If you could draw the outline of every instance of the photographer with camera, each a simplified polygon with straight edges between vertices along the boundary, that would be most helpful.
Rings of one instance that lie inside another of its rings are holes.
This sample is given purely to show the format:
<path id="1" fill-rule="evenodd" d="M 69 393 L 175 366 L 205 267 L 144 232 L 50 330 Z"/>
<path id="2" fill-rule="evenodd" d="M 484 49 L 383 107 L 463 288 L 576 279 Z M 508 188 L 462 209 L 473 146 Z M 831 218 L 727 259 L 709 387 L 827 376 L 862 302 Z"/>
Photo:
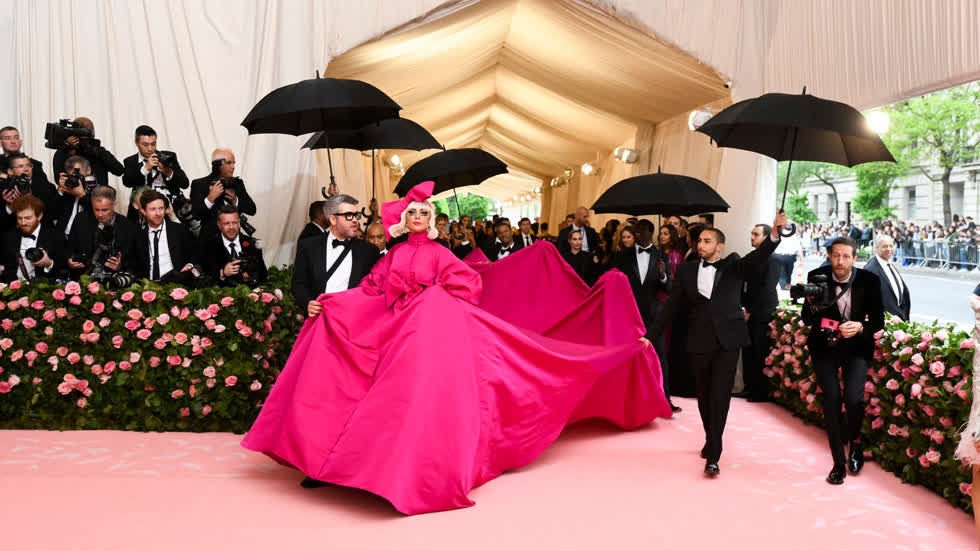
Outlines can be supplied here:
<path id="1" fill-rule="evenodd" d="M 91 173 L 91 166 L 88 160 L 80 156 L 73 156 L 65 161 L 64 172 L 60 172 L 58 176 L 56 210 L 56 226 L 67 239 L 78 215 L 85 212 L 91 212 L 91 201 L 87 196 L 90 190 L 98 184 L 95 178 Z"/>
<path id="2" fill-rule="evenodd" d="M 133 189 L 146 186 L 164 194 L 168 198 L 176 203 L 175 198 L 182 195 L 181 190 L 189 187 L 188 178 L 181 168 L 176 153 L 157 149 L 157 135 L 154 129 L 146 125 L 136 127 L 134 141 L 139 152 L 124 159 L 124 171 L 122 182 L 125 187 Z M 140 211 L 131 205 L 126 215 L 132 222 L 139 222 Z"/>
<path id="3" fill-rule="evenodd" d="M 6 126 L 0 129 L 0 148 L 2 148 L 2 156 L 7 157 L 16 153 L 22 153 L 21 149 L 23 144 L 18 128 L 11 126 Z M 31 175 L 34 186 L 39 187 L 41 183 L 51 185 L 43 168 L 43 164 L 38 160 L 31 158 L 30 160 L 32 167 Z"/>
<path id="4" fill-rule="evenodd" d="M 850 473 L 858 474 L 864 462 L 861 432 L 865 408 L 864 397 L 868 366 L 873 357 L 875 342 L 874 334 L 883 328 L 884 320 L 879 279 L 873 273 L 854 267 L 857 244 L 848 237 L 839 237 L 833 240 L 829 248 L 830 265 L 815 269 L 808 274 L 808 284 L 793 285 L 790 296 L 794 299 L 805 298 L 801 318 L 810 328 L 807 342 L 818 384 L 823 392 L 825 423 L 834 463 L 826 482 L 836 485 L 842 484 L 846 476 L 845 463 Z M 837 377 L 838 369 L 842 370 L 846 416 L 846 431 L 842 436 L 841 423 L 841 382 Z M 849 455 L 845 460 L 844 441 L 845 436 L 849 445 Z"/>
<path id="5" fill-rule="evenodd" d="M 148 226 L 140 231 L 138 243 L 140 266 L 136 273 L 141 277 L 154 281 L 192 283 L 203 275 L 203 270 L 197 266 L 196 251 L 191 234 L 183 225 L 169 220 L 167 213 L 170 203 L 165 195 L 153 189 L 147 189 L 141 193 L 139 200 L 140 208 Z"/>
<path id="6" fill-rule="evenodd" d="M 220 286 L 235 286 L 239 284 L 253 286 L 263 284 L 267 277 L 267 271 L 262 254 L 251 237 L 240 234 L 240 216 L 236 208 L 230 204 L 224 204 L 219 210 L 217 217 L 218 234 L 207 239 L 203 247 L 202 258 L 205 274 L 218 281 Z"/>
<path id="7" fill-rule="evenodd" d="M 121 177 L 124 172 L 124 167 L 111 152 L 101 146 L 101 142 L 94 137 L 94 124 L 88 117 L 79 117 L 72 121 L 65 119 L 61 120 L 57 123 L 47 123 L 45 132 L 46 148 L 56 149 L 52 162 L 54 167 L 63 167 L 68 158 L 77 155 L 85 158 L 90 163 L 91 171 L 99 185 L 109 185 L 108 173 Z"/>
<path id="8" fill-rule="evenodd" d="M 82 212 L 77 215 L 72 227 L 68 241 L 68 264 L 72 278 L 76 280 L 83 274 L 88 274 L 95 280 L 109 282 L 119 273 L 124 280 L 127 274 L 131 275 L 139 270 L 139 257 L 137 245 L 138 229 L 134 223 L 115 212 L 116 202 L 116 190 L 108 186 L 97 186 L 90 191 L 91 211 Z"/>
<path id="9" fill-rule="evenodd" d="M 236 207 L 239 216 L 244 215 L 253 216 L 257 211 L 256 204 L 249 195 L 241 178 L 234 176 L 236 161 L 235 155 L 230 149 L 218 148 L 211 155 L 212 172 L 207 176 L 194 180 L 191 187 L 191 200 L 194 216 L 201 220 L 201 236 L 212 236 L 218 233 L 217 217 L 222 207 L 228 205 Z M 254 233 L 254 229 L 247 223 L 247 219 L 241 217 L 241 230 L 250 235 Z"/>
<path id="10" fill-rule="evenodd" d="M 41 222 L 44 217 L 44 205 L 40 199 L 32 195 L 24 195 L 13 201 L 10 208 L 15 212 L 17 228 L 3 234 L 0 259 L 3 269 L 0 280 L 7 283 L 19 278 L 28 280 L 40 277 L 54 279 L 62 276 L 65 265 L 63 234 L 51 227 L 42 227 Z"/>
<path id="11" fill-rule="evenodd" d="M 54 205 L 57 197 L 53 186 L 47 181 L 35 181 L 32 176 L 33 166 L 31 160 L 27 155 L 18 152 L 7 155 L 8 167 L 7 172 L 8 176 L 0 186 L 0 194 L 6 204 L 0 213 L 0 232 L 5 232 L 14 228 L 16 224 L 15 215 L 11 204 L 20 196 L 33 195 L 42 201 L 45 206 Z M 53 227 L 53 220 L 47 220 L 44 226 Z"/>

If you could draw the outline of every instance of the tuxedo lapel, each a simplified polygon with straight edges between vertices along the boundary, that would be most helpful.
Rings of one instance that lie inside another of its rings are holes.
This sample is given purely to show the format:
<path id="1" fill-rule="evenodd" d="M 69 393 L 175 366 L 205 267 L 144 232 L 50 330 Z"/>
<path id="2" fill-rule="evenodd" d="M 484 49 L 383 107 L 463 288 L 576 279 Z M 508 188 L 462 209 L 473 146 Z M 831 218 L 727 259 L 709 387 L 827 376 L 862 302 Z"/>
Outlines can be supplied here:
<path id="1" fill-rule="evenodd" d="M 352 258 L 352 262 L 351 271 L 348 284 L 348 289 L 355 287 L 359 284 L 361 271 L 361 267 L 363 260 L 360 247 L 357 247 L 358 243 L 351 242 L 351 247 L 350 254 Z"/>
<path id="2" fill-rule="evenodd" d="M 634 247 L 631 251 L 631 264 L 634 275 L 639 285 L 637 286 L 642 286 L 643 283 L 640 277 L 639 264 L 639 255 Z"/>
<path id="3" fill-rule="evenodd" d="M 729 264 L 730 256 L 722 259 L 716 267 L 713 284 L 712 291 L 712 297 L 714 297 L 714 294 L 717 289 L 722 277 L 723 271 L 727 266 Z"/>
<path id="4" fill-rule="evenodd" d="M 312 248 L 311 256 L 313 275 L 312 281 L 316 282 L 319 287 L 318 294 L 326 287 L 326 248 L 328 241 L 327 239 L 318 239 Z"/>

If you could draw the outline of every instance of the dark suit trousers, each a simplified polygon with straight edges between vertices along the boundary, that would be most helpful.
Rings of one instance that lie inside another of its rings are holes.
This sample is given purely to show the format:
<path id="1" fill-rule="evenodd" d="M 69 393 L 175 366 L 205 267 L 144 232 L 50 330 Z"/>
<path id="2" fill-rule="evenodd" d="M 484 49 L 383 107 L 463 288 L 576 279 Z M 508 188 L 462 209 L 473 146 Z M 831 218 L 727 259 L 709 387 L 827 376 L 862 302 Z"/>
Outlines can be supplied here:
<path id="1" fill-rule="evenodd" d="M 759 320 L 753 315 L 747 323 L 750 337 L 751 344 L 743 349 L 742 357 L 743 363 L 743 378 L 746 389 L 752 399 L 765 399 L 768 395 L 768 382 L 766 377 L 763 373 L 765 359 L 770 350 L 769 329 L 768 323 L 771 318 L 766 314 L 759 314 Z"/>
<path id="2" fill-rule="evenodd" d="M 698 407 L 705 432 L 706 443 L 704 450 L 706 459 L 716 463 L 720 458 L 722 450 L 722 438 L 730 405 L 731 393 L 737 368 L 738 348 L 727 350 L 718 348 L 708 353 L 690 353 L 690 366 L 694 373 Z"/>
<path id="3" fill-rule="evenodd" d="M 867 362 L 861 355 L 853 355 L 850 351 L 834 351 L 829 353 L 813 354 L 813 365 L 817 380 L 823 392 L 823 403 L 826 429 L 835 466 L 845 465 L 844 438 L 849 442 L 854 442 L 860 439 L 863 418 L 865 411 L 864 394 L 867 377 Z M 846 408 L 846 427 L 842 427 L 840 380 L 838 378 L 838 368 L 842 369 L 844 388 L 844 401 Z"/>
<path id="4" fill-rule="evenodd" d="M 662 332 L 652 343 L 661 365 L 664 393 L 669 403 L 671 401 L 670 384 L 670 364 L 668 356 L 666 353 L 666 341 L 665 336 Z"/>

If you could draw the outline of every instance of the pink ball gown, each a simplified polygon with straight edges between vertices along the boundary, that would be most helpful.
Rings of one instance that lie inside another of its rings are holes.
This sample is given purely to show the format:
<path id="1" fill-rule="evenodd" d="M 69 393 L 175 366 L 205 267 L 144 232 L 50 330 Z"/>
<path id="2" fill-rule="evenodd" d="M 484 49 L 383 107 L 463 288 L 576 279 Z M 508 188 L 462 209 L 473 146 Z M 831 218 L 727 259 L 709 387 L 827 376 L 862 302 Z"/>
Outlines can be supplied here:
<path id="1" fill-rule="evenodd" d="M 242 445 L 297 468 L 314 479 L 366 490 L 388 499 L 401 513 L 414 514 L 472 506 L 467 492 L 507 471 L 530 463 L 553 442 L 568 423 L 598 416 L 628 430 L 672 414 L 663 394 L 658 360 L 652 348 L 638 341 L 644 329 L 624 275 L 609 272 L 590 291 L 563 261 L 552 245 L 541 242 L 493 264 L 473 264 L 482 274 L 421 232 L 389 251 L 356 289 L 320 297 L 324 312 L 304 325 L 287 364 Z"/>

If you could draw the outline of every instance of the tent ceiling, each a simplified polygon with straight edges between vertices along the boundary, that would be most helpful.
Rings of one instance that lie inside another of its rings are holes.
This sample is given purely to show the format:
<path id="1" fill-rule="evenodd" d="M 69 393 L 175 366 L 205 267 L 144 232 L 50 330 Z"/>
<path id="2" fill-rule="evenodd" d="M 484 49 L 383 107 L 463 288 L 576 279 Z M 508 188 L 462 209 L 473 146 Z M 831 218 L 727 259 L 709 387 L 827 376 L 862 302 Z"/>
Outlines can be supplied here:
<path id="1" fill-rule="evenodd" d="M 605 155 L 634 137 L 638 124 L 655 124 L 683 112 L 729 96 L 722 76 L 683 52 L 588 5 L 570 0 L 484 0 L 434 19 L 407 26 L 351 50 L 333 59 L 326 70 L 327 76 L 361 79 L 380 87 L 404 107 L 402 115 L 423 125 L 448 148 L 480 147 L 501 158 L 512 167 L 531 176 L 507 180 L 494 198 L 505 199 L 539 184 L 569 168 Z M 401 155 L 408 165 L 431 152 L 406 152 Z"/>

